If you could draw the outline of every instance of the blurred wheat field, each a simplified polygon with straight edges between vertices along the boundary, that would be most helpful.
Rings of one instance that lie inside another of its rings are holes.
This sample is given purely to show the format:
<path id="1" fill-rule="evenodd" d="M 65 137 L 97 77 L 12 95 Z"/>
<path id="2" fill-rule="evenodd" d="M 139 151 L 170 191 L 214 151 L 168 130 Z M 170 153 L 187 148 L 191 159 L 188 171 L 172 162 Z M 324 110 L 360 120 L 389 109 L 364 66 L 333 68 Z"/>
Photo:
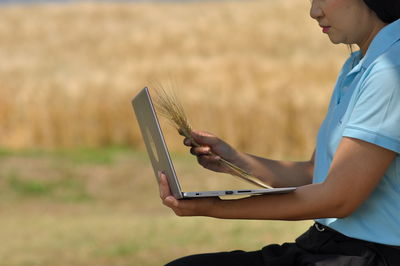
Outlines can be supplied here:
<path id="1" fill-rule="evenodd" d="M 308 15 L 309 2 L 301 0 L 270 1 L 249 1 L 142 3 L 78 3 L 62 5 L 44 5 L 10 6 L 0 8 L 0 111 L 0 146 L 8 148 L 53 147 L 102 147 L 112 145 L 127 145 L 142 148 L 140 135 L 130 105 L 130 100 L 137 91 L 146 85 L 157 84 L 177 89 L 194 128 L 210 131 L 225 139 L 239 149 L 271 156 L 297 157 L 310 155 L 314 146 L 316 132 L 325 112 L 329 95 L 339 68 L 348 51 L 343 47 L 333 47 Z M 174 151 L 182 149 L 180 140 L 172 140 L 171 147 Z M 166 129 L 166 135 L 177 135 L 173 130 Z"/>
<path id="2" fill-rule="evenodd" d="M 310 225 L 310 221 L 296 222 L 242 221 L 176 217 L 160 203 L 154 175 L 146 156 L 130 103 L 131 98 L 144 86 L 162 86 L 176 89 L 193 127 L 215 133 L 239 149 L 265 156 L 308 159 L 314 147 L 316 132 L 324 115 L 337 73 L 348 52 L 346 47 L 334 47 L 308 16 L 309 1 L 301 0 L 198 1 L 158 3 L 144 2 L 47 4 L 37 5 L 12 5 L 0 7 L 0 236 L 4 244 L 0 246 L 0 265 L 18 266 L 23 265 L 132 265 L 149 266 L 162 265 L 172 259 L 193 253 L 240 249 L 254 250 L 268 244 L 292 241 Z M 184 190 L 248 188 L 245 184 L 227 175 L 214 174 L 201 168 L 183 146 L 180 138 L 172 127 L 164 126 L 166 137 Z"/>

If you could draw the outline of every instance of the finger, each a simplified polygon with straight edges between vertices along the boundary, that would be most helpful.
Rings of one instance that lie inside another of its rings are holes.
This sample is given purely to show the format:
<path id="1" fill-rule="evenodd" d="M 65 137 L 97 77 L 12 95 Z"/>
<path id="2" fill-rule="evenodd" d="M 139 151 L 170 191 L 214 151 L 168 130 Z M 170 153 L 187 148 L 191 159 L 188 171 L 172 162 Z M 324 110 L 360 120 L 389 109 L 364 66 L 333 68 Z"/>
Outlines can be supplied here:
<path id="1" fill-rule="evenodd" d="M 171 193 L 168 182 L 167 177 L 164 173 L 160 172 L 159 173 L 159 186 L 160 198 L 163 200 L 169 196 L 171 196 Z"/>
<path id="2" fill-rule="evenodd" d="M 217 137 L 210 133 L 202 131 L 192 131 L 191 134 L 193 138 L 197 143 L 204 144 L 211 146 L 217 144 L 219 140 L 218 139 Z"/>
<path id="3" fill-rule="evenodd" d="M 190 153 L 197 156 L 205 155 L 209 155 L 211 154 L 211 150 L 210 147 L 204 146 L 200 146 L 202 147 L 193 147 L 190 149 Z"/>
<path id="4" fill-rule="evenodd" d="M 172 196 L 170 196 L 166 197 L 163 201 L 163 204 L 168 207 L 171 208 L 176 209 L 180 207 L 180 203 L 177 199 Z"/>
<path id="5" fill-rule="evenodd" d="M 189 138 L 185 138 L 183 142 L 184 145 L 187 146 L 192 146 L 192 143 L 190 139 Z"/>
<path id="6" fill-rule="evenodd" d="M 202 156 L 198 156 L 197 159 L 198 163 L 203 166 L 206 167 L 210 165 L 219 165 L 220 163 L 220 158 L 219 156 L 211 155 L 200 155 Z"/>

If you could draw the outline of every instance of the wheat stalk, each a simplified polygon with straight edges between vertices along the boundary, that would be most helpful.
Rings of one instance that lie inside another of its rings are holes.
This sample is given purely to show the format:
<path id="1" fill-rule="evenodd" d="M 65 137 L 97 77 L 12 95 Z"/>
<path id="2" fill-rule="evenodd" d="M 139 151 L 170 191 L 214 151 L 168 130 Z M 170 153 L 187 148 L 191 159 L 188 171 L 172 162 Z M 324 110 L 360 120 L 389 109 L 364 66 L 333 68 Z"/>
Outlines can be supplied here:
<path id="1" fill-rule="evenodd" d="M 161 86 L 154 90 L 156 91 L 155 104 L 158 113 L 169 121 L 178 131 L 181 134 L 187 138 L 189 138 L 194 146 L 198 147 L 200 146 L 193 138 L 191 134 L 192 128 L 187 117 L 183 107 L 173 90 L 169 93 Z M 219 159 L 221 164 L 225 165 L 235 173 L 237 177 L 241 178 L 241 179 L 264 188 L 272 188 L 258 179 L 239 167 L 228 161 L 222 158 Z M 210 155 L 214 155 L 214 154 L 210 152 Z"/>

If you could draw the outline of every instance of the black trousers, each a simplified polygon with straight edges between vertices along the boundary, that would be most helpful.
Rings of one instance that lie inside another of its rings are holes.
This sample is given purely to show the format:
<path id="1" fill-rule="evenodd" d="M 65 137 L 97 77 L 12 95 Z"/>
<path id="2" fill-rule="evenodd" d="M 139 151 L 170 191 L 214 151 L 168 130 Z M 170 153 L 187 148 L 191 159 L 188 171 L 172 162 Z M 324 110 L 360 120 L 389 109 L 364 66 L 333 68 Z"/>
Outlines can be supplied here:
<path id="1" fill-rule="evenodd" d="M 309 230 L 296 239 L 295 243 L 286 243 L 282 245 L 268 245 L 260 250 L 251 252 L 239 251 L 224 252 L 193 255 L 187 257 L 181 258 L 167 264 L 165 266 L 219 266 L 223 265 L 236 266 L 280 266 L 291 265 L 310 266 L 312 265 L 319 266 L 400 266 L 400 247 L 388 246 L 370 242 L 355 239 L 348 237 L 321 225 L 317 224 L 312 226 Z"/>

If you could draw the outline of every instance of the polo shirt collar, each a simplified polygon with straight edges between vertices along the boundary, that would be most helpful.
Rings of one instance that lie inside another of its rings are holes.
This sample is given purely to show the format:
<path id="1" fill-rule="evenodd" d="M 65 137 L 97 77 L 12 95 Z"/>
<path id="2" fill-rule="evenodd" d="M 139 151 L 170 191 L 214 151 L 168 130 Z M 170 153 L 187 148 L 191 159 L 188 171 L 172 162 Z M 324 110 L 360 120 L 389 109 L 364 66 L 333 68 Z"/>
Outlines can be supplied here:
<path id="1" fill-rule="evenodd" d="M 363 68 L 365 69 L 369 67 L 372 62 L 382 54 L 388 50 L 393 44 L 400 40 L 400 18 L 393 23 L 389 24 L 379 31 L 371 43 L 368 49 L 366 54 L 360 61 L 347 75 L 353 74 L 359 72 Z M 358 51 L 353 56 L 360 56 L 362 52 Z"/>
<path id="2" fill-rule="evenodd" d="M 400 19 L 384 27 L 375 37 L 371 43 L 369 48 L 362 63 L 363 67 L 367 68 L 375 59 L 385 52 L 395 43 L 400 39 Z"/>
<path id="3" fill-rule="evenodd" d="M 357 51 L 353 53 L 351 59 L 352 64 L 354 65 L 353 61 L 354 62 L 359 61 L 355 66 L 351 68 L 352 69 L 348 72 L 347 76 L 357 73 L 361 70 L 363 63 L 365 58 L 359 59 L 361 56 L 361 51 Z"/>

